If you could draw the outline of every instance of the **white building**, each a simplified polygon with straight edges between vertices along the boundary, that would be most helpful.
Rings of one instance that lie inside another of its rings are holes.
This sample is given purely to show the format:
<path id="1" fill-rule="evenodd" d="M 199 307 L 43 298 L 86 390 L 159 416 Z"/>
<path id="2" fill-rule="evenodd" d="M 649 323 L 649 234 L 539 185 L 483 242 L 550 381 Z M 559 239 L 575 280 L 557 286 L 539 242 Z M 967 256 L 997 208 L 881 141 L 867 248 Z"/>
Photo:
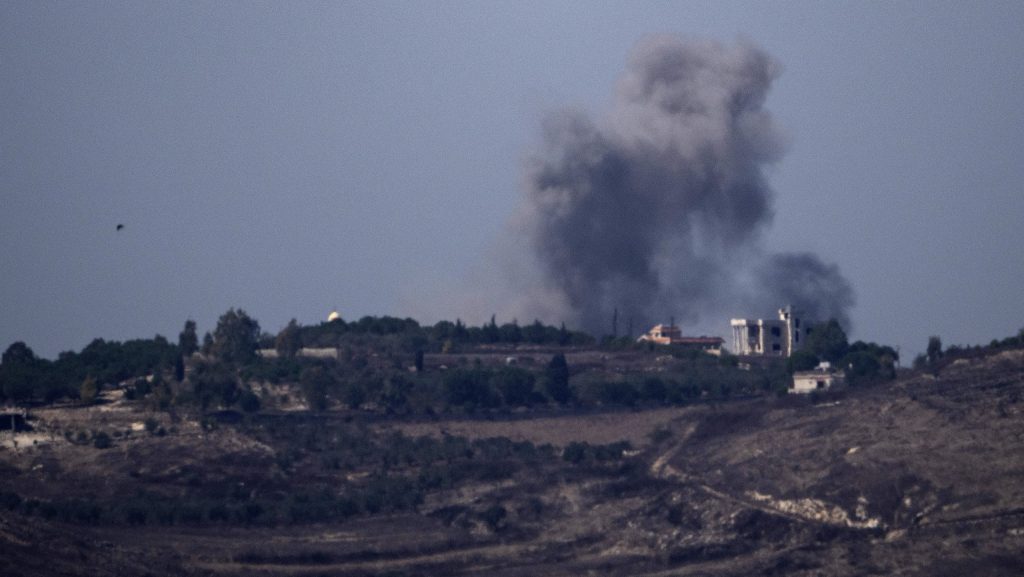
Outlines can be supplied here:
<path id="1" fill-rule="evenodd" d="M 788 357 L 803 346 L 806 336 L 809 332 L 808 325 L 790 305 L 778 310 L 779 319 L 732 319 L 731 324 L 733 331 L 733 349 L 735 354 L 753 356 L 775 356 Z"/>
<path id="2" fill-rule="evenodd" d="M 789 393 L 806 394 L 814 391 L 825 390 L 843 383 L 846 378 L 843 372 L 832 372 L 830 364 L 826 362 L 822 362 L 818 367 L 810 371 L 803 371 L 794 373 L 793 377 L 793 381 L 789 388 Z"/>

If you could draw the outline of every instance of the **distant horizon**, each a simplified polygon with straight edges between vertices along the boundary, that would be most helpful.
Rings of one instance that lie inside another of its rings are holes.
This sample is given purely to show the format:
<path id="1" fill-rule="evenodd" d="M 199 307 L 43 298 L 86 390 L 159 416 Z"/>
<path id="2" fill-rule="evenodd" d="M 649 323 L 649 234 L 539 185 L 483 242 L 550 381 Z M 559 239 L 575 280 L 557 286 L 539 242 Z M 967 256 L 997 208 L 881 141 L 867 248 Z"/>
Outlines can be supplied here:
<path id="1" fill-rule="evenodd" d="M 18 338 L 2 346 L 4 351 L 17 342 L 23 343 L 40 358 L 55 361 L 60 354 L 68 352 L 79 353 L 98 339 L 108 342 L 125 342 L 135 340 L 150 340 L 161 336 L 171 343 L 177 343 L 178 337 L 186 322 L 196 319 L 185 319 L 178 330 L 171 334 L 155 333 L 151 336 L 138 335 L 121 338 L 108 338 L 97 336 L 76 348 L 64 349 L 51 355 L 42 353 L 28 342 Z M 347 324 L 352 324 L 364 318 L 394 318 L 404 320 L 412 320 L 422 327 L 432 327 L 442 322 L 461 322 L 468 328 L 482 328 L 490 323 L 490 318 L 480 322 L 468 322 L 458 317 L 450 319 L 441 319 L 431 322 L 424 322 L 410 316 L 402 316 L 379 314 L 346 318 L 343 314 L 338 318 Z M 731 349 L 731 341 L 728 334 L 688 333 L 683 325 L 677 322 L 675 324 L 657 323 L 643 327 L 633 326 L 633 334 L 626 334 L 626 326 L 621 327 L 619 337 L 639 338 L 657 325 L 672 326 L 680 329 L 683 337 L 717 337 L 723 339 L 725 349 L 735 354 Z M 892 347 L 900 354 L 899 365 L 909 366 L 916 356 L 923 354 L 925 347 L 909 356 L 906 351 L 901 351 L 898 345 L 877 341 L 870 338 L 852 338 L 847 334 L 850 344 L 859 341 Z M 994 335 L 985 342 L 969 343 L 954 343 L 941 340 L 945 350 L 951 347 L 967 348 L 987 346 L 996 341 L 1019 336 L 1023 329 L 1008 335 Z M 521 327 L 530 325 L 537 321 L 548 327 L 559 327 L 562 323 L 546 322 L 542 319 L 535 319 L 525 322 L 515 319 L 502 320 L 495 315 L 495 321 L 498 326 L 514 323 Z M 613 336 L 610 331 L 604 334 L 595 334 L 565 324 L 566 330 L 584 333 L 598 340 Z M 215 318 L 208 328 L 204 329 L 202 324 L 197 322 L 197 334 L 201 337 L 207 333 L 213 333 L 217 323 Z M 295 319 L 298 324 L 303 327 L 323 325 L 331 322 L 325 315 L 321 321 L 305 322 Z M 287 324 L 275 330 L 269 330 L 260 323 L 261 336 L 276 336 Z M 243 312 L 259 324 L 259 317 L 240 307 L 229 307 L 235 310 Z M 942 339 L 941 335 L 929 335 L 923 338 L 925 345 L 931 337 L 936 336 Z M 756 317 L 733 317 L 752 319 L 774 318 L 770 316 Z M 815 324 L 824 323 L 831 319 L 815 321 Z M 332 308 L 328 313 L 339 312 Z"/>

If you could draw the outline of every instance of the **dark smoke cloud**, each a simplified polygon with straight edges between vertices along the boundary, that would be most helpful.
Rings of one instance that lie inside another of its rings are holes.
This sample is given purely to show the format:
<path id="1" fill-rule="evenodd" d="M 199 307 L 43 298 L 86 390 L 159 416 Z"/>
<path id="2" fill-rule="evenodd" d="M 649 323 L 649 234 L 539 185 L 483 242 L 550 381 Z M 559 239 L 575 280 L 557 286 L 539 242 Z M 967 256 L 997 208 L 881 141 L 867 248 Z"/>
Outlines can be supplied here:
<path id="1" fill-rule="evenodd" d="M 729 316 L 762 316 L 790 303 L 824 319 L 833 316 L 848 322 L 847 312 L 853 301 L 852 289 L 836 268 L 810 254 L 768 255 L 758 247 L 764 230 L 772 220 L 772 194 L 764 174 L 765 167 L 781 158 L 785 141 L 762 104 L 779 67 L 762 51 L 752 47 L 685 42 L 675 38 L 657 38 L 638 46 L 619 85 L 614 106 L 608 118 L 596 122 L 581 112 L 556 113 L 545 121 L 542 148 L 527 166 L 527 204 L 519 224 L 528 232 L 549 298 L 564 320 L 598 333 L 609 332 L 613 311 L 644 324 L 674 317 L 685 322 L 716 321 L 724 326 Z"/>
<path id="2" fill-rule="evenodd" d="M 764 289 L 760 295 L 759 311 L 780 302 L 791 304 L 808 318 L 822 320 L 836 318 L 844 328 L 850 326 L 848 312 L 855 302 L 853 290 L 850 284 L 842 275 L 836 265 L 823 263 L 817 256 L 809 253 L 773 255 L 765 259 L 757 271 L 757 277 Z"/>

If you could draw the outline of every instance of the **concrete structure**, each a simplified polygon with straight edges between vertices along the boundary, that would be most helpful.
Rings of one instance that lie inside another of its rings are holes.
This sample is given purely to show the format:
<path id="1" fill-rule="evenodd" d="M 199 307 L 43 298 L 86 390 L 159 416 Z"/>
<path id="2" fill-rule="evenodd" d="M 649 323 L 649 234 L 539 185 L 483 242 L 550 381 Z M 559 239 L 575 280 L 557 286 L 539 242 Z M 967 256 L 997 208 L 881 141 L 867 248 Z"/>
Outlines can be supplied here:
<path id="1" fill-rule="evenodd" d="M 789 388 L 789 393 L 804 394 L 815 391 L 826 390 L 844 383 L 845 379 L 844 373 L 840 371 L 836 372 L 832 371 L 829 363 L 823 361 L 818 367 L 811 371 L 804 371 L 794 373 L 792 382 Z"/>
<path id="2" fill-rule="evenodd" d="M 637 342 L 653 342 L 658 344 L 667 345 L 672 344 L 682 338 L 681 330 L 677 327 L 673 325 L 667 325 L 657 324 L 649 332 L 639 337 Z"/>
<path id="3" fill-rule="evenodd" d="M 755 356 L 775 356 L 788 357 L 801 348 L 809 332 L 807 323 L 790 305 L 778 310 L 779 319 L 731 319 L 734 353 L 738 355 Z"/>
<path id="4" fill-rule="evenodd" d="M 338 359 L 340 355 L 337 348 L 313 348 L 303 347 L 296 352 L 296 356 L 300 357 L 325 359 L 329 358 Z M 257 354 L 263 358 L 278 358 L 279 356 L 277 349 L 258 349 Z"/>
<path id="5" fill-rule="evenodd" d="M 678 327 L 674 325 L 666 325 L 658 324 L 647 333 L 639 337 L 637 342 L 652 342 L 658 344 L 698 349 L 710 354 L 717 356 L 721 354 L 721 350 L 724 340 L 718 337 L 684 337 Z"/>

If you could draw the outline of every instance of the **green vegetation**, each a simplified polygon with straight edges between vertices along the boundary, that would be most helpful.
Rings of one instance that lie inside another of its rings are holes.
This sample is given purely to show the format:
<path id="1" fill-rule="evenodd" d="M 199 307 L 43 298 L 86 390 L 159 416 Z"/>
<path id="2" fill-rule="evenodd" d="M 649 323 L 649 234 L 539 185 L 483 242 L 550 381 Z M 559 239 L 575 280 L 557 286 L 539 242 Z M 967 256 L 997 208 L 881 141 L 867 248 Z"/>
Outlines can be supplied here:
<path id="1" fill-rule="evenodd" d="M 51 403 L 63 399 L 88 404 L 101 401 L 101 392 L 121 387 L 127 400 L 145 401 L 153 410 L 196 409 L 203 411 L 236 408 L 250 414 L 280 406 L 288 395 L 317 411 L 344 408 L 398 414 L 493 411 L 550 406 L 657 406 L 785 392 L 791 373 L 811 369 L 823 360 L 844 371 L 853 386 L 893 379 L 899 355 L 893 347 L 860 341 L 849 344 L 845 332 L 835 319 L 811 328 L 805 347 L 783 363 L 764 362 L 753 367 L 740 367 L 736 357 L 725 354 L 720 359 L 698 351 L 633 343 L 629 338 L 611 338 L 599 346 L 589 334 L 541 324 L 498 323 L 494 317 L 481 327 L 468 327 L 459 320 L 423 326 L 411 319 L 369 316 L 350 323 L 340 319 L 307 327 L 292 319 L 276 336 L 260 333 L 259 323 L 241 309 L 231 308 L 219 318 L 215 330 L 205 335 L 200 345 L 195 321 L 187 320 L 175 346 L 162 336 L 121 342 L 95 339 L 78 353 L 64 352 L 54 361 L 38 358 L 24 342 L 13 343 L 3 354 L 0 366 L 0 401 Z M 939 336 L 929 338 L 927 354 L 915 360 L 915 367 L 936 369 L 942 364 L 982 349 L 952 346 L 944 350 Z M 571 365 L 579 351 L 601 351 L 607 361 Z M 990 350 L 1024 344 L 1024 329 L 1018 335 L 990 343 Z M 331 350 L 331 354 L 317 359 L 298 354 L 304 348 Z M 521 364 L 510 354 L 525 346 L 531 351 Z M 283 395 L 267 396 L 266 386 L 284 386 Z M 259 347 L 275 349 L 276 358 L 257 355 Z"/>
<path id="2" fill-rule="evenodd" d="M 439 438 L 373 433 L 361 425 L 342 425 L 315 419 L 266 418 L 237 425 L 239 431 L 276 450 L 274 463 L 261 463 L 255 475 L 260 491 L 247 490 L 242 470 L 235 470 L 236 477 L 217 482 L 199 477 L 183 477 L 183 494 L 170 498 L 156 485 L 141 484 L 134 492 L 105 500 L 65 499 L 41 500 L 24 498 L 16 493 L 0 490 L 0 508 L 47 519 L 92 525 L 296 525 L 344 520 L 355 516 L 416 510 L 430 491 L 453 489 L 469 483 L 499 481 L 518 476 L 556 475 L 563 460 L 553 447 L 499 437 L 472 440 L 454 436 Z M 622 442 L 609 445 L 580 445 L 581 457 L 575 463 L 590 466 L 593 471 L 625 462 L 628 443 Z M 497 505 L 483 509 L 479 517 L 493 530 L 499 529 L 506 516 Z M 102 449 L 112 446 L 111 436 L 100 431 L 91 437 L 94 447 Z"/>
<path id="3" fill-rule="evenodd" d="M 859 341 L 849 344 L 845 332 L 834 318 L 827 322 L 811 327 L 805 347 L 792 355 L 787 362 L 789 372 L 812 370 L 821 361 L 827 361 L 834 367 L 844 371 L 848 383 L 855 386 L 895 378 L 895 366 L 899 359 L 898 353 L 891 347 L 868 342 Z"/>
<path id="4" fill-rule="evenodd" d="M 213 337 L 211 352 L 213 356 L 222 362 L 241 365 L 252 362 L 256 357 L 260 334 L 260 329 L 257 322 L 240 309 L 236 310 L 232 308 L 219 318 Z"/>
<path id="5" fill-rule="evenodd" d="M 88 378 L 93 380 L 98 389 L 107 384 L 119 383 L 131 378 L 169 369 L 178 355 L 178 348 L 159 335 L 149 340 L 133 340 L 122 343 L 95 339 L 79 353 L 62 352 L 55 362 L 38 358 L 30 348 L 20 341 L 10 345 L 4 353 L 0 362 L 0 401 L 8 400 L 18 402 L 40 401 L 50 403 L 63 398 L 78 399 L 82 392 L 82 386 Z"/>

